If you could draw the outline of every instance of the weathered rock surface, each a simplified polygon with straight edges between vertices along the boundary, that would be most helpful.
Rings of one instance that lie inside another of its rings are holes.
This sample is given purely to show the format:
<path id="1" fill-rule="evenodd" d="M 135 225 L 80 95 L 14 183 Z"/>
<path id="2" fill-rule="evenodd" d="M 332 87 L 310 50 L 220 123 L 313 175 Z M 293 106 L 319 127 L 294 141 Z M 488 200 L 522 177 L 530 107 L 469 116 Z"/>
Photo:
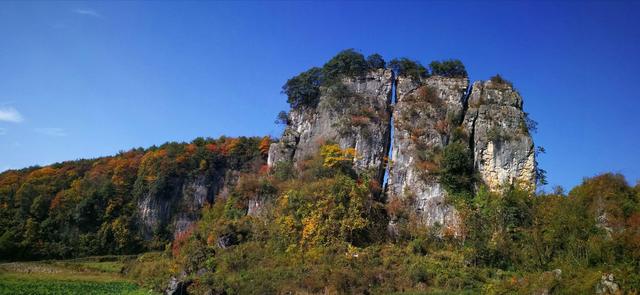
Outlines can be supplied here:
<path id="1" fill-rule="evenodd" d="M 316 108 L 294 109 L 289 113 L 289 122 L 280 141 L 271 145 L 268 162 L 270 167 L 281 161 L 292 161 L 296 163 L 316 153 L 322 142 L 335 141 L 343 148 L 355 148 L 359 157 L 354 161 L 357 172 L 372 171 L 380 181 L 384 178 L 385 158 L 391 149 L 390 162 L 386 187 L 388 200 L 399 198 L 411 205 L 424 224 L 429 225 L 439 224 L 456 232 L 460 224 L 460 220 L 453 206 L 447 203 L 447 193 L 439 180 L 438 172 L 443 149 L 457 136 L 472 151 L 475 171 L 482 183 L 495 192 L 504 184 L 517 184 L 524 188 L 535 189 L 536 165 L 533 142 L 528 129 L 521 96 L 508 82 L 502 83 L 487 81 L 475 82 L 471 88 L 468 78 L 452 78 L 433 76 L 417 80 L 404 76 L 396 78 L 389 69 L 370 72 L 366 77 L 344 79 L 343 83 L 352 94 L 339 99 L 331 89 L 321 89 L 320 102 Z M 394 106 L 390 100 L 395 85 L 397 101 Z M 391 125 L 389 114 L 394 119 Z"/>
<path id="2" fill-rule="evenodd" d="M 411 198 L 411 202 L 424 223 L 428 225 L 438 224 L 449 227 L 456 227 L 459 221 L 453 206 L 447 204 L 445 200 L 446 193 L 438 180 L 437 174 L 439 154 L 448 143 L 451 136 L 451 130 L 457 126 L 462 119 L 464 107 L 464 97 L 469 83 L 467 78 L 447 78 L 434 76 L 418 81 L 400 76 L 397 83 L 397 101 L 393 111 L 394 129 L 392 147 L 391 165 L 389 171 L 387 190 L 390 198 Z"/>
<path id="3" fill-rule="evenodd" d="M 469 98 L 468 107 L 463 124 L 467 133 L 471 136 L 471 141 L 474 157 L 474 165 L 482 181 L 487 185 L 490 190 L 498 190 L 503 184 L 517 184 L 524 188 L 535 189 L 536 173 L 536 166 L 534 145 L 526 124 L 526 117 L 522 109 L 523 102 L 519 93 L 509 83 L 497 83 L 490 81 L 478 81 L 473 84 L 473 89 Z"/>
<path id="4" fill-rule="evenodd" d="M 138 203 L 138 215 L 144 236 L 149 239 L 154 233 L 169 225 L 169 229 L 174 236 L 188 229 L 200 216 L 200 212 L 206 203 L 211 203 L 216 195 L 222 194 L 229 189 L 228 187 L 232 185 L 236 178 L 232 172 L 226 173 L 221 170 L 217 175 L 204 175 L 202 174 L 189 178 L 176 177 L 170 181 L 174 184 L 167 186 L 169 191 L 161 192 L 146 192 Z"/>
<path id="5" fill-rule="evenodd" d="M 192 284 L 192 282 L 190 281 L 186 281 L 180 280 L 174 276 L 172 276 L 169 281 L 164 293 L 167 295 L 186 295 L 188 294 L 187 290 L 188 286 Z"/>
<path id="6" fill-rule="evenodd" d="M 280 142 L 272 144 L 269 153 L 268 165 L 272 166 L 281 161 L 293 161 L 297 163 L 315 154 L 323 142 L 332 141 L 337 143 L 343 148 L 355 148 L 358 157 L 354 160 L 355 167 L 358 172 L 371 172 L 376 179 L 382 180 L 384 169 L 384 160 L 388 153 L 389 131 L 389 109 L 393 78 L 392 70 L 382 70 L 370 71 L 364 77 L 350 77 L 342 80 L 343 87 L 322 87 L 318 105 L 314 108 L 292 109 L 289 115 L 289 123 L 284 132 Z"/>
<path id="7" fill-rule="evenodd" d="M 596 294 L 601 295 L 614 295 L 623 294 L 623 292 L 618 284 L 615 280 L 613 273 L 603 273 L 601 280 L 596 286 Z"/>

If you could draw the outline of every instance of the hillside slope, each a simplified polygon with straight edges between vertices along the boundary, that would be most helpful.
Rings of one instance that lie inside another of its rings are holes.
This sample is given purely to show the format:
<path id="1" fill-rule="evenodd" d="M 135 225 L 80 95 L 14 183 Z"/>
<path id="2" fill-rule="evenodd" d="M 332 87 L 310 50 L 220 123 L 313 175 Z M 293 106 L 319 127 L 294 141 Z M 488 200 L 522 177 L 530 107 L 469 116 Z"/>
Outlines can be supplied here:
<path id="1" fill-rule="evenodd" d="M 238 175 L 246 171 L 256 171 L 266 164 L 266 150 L 260 151 L 260 144 L 268 146 L 269 138 L 223 138 L 216 139 L 197 139 L 189 143 L 170 143 L 147 149 L 135 149 L 110 157 L 65 162 L 43 167 L 34 167 L 3 172 L 0 176 L 0 259 L 73 257 L 90 255 L 136 253 L 149 249 L 162 249 L 177 234 L 189 228 L 191 224 L 199 218 L 201 208 L 214 201 L 216 196 L 226 194 L 237 179 Z"/>

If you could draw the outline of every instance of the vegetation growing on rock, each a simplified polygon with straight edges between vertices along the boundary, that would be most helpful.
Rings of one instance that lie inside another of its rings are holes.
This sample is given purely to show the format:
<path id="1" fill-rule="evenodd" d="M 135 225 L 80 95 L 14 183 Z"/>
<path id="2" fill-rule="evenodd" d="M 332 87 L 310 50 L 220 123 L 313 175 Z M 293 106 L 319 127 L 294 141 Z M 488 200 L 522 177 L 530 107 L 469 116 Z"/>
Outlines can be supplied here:
<path id="1" fill-rule="evenodd" d="M 394 59 L 389 62 L 389 68 L 393 70 L 399 76 L 405 76 L 413 78 L 415 81 L 428 76 L 428 70 L 422 65 L 417 61 L 412 60 L 407 58 L 400 58 L 398 59 Z"/>
<path id="2" fill-rule="evenodd" d="M 273 173 L 261 174 L 278 192 L 269 212 L 261 217 L 254 217 L 228 212 L 243 207 L 239 197 L 233 201 L 236 205 L 229 206 L 229 199 L 216 201 L 174 258 L 183 267 L 201 271 L 188 277 L 195 282 L 189 289 L 196 294 L 211 290 L 215 294 L 246 294 L 320 292 L 324 290 L 339 293 L 437 292 L 441 291 L 497 294 L 545 289 L 570 293 L 592 293 L 599 279 L 600 266 L 608 264 L 626 290 L 638 290 L 640 282 L 635 262 L 640 252 L 640 244 L 631 241 L 639 238 L 635 223 L 640 210 L 639 188 L 630 187 L 620 175 L 607 174 L 587 180 L 567 196 L 560 192 L 535 196 L 529 191 L 507 186 L 500 194 L 482 188 L 456 205 L 464 221 L 463 231 L 459 233 L 423 226 L 402 203 L 384 205 L 370 198 L 371 182 L 366 176 L 357 176 L 348 172 L 352 153 L 330 144 L 324 146 L 321 153 L 310 159 L 296 173 L 297 177 L 282 182 Z M 395 216 L 403 216 L 397 223 L 399 235 L 394 238 L 385 234 L 387 217 L 392 211 Z M 245 237 L 226 247 L 221 247 L 217 240 L 226 233 Z M 596 221 L 603 209 L 610 217 L 603 226 Z M 591 196 L 608 195 L 606 203 Z M 466 161 L 453 160 L 453 168 Z M 243 224 L 230 230 L 227 224 Z M 561 269 L 561 277 L 553 273 L 553 269 Z"/>
<path id="3" fill-rule="evenodd" d="M 495 85 L 493 86 L 504 87 L 513 87 L 513 86 L 512 82 L 503 78 L 500 74 L 496 74 L 490 78 L 490 81 Z"/>
<path id="4" fill-rule="evenodd" d="M 385 62 L 383 58 L 378 54 L 372 54 L 367 59 L 360 53 L 352 49 L 347 49 L 340 52 L 326 63 L 320 68 L 315 67 L 296 76 L 288 80 L 282 88 L 282 92 L 287 95 L 290 106 L 294 109 L 302 107 L 306 107 L 315 108 L 317 105 L 321 86 L 330 87 L 340 83 L 343 77 L 356 77 L 365 75 L 368 71 L 384 68 Z"/>
<path id="5" fill-rule="evenodd" d="M 467 77 L 468 75 L 464 65 L 460 60 L 456 59 L 448 59 L 450 60 L 436 61 L 432 61 L 429 66 L 431 70 L 432 75 L 454 78 L 460 78 Z"/>
<path id="6" fill-rule="evenodd" d="M 318 97 L 320 92 L 319 88 L 322 83 L 322 70 L 319 68 L 312 68 L 288 80 L 282 88 L 282 92 L 288 96 L 288 102 L 292 108 L 297 108 L 305 106 L 310 107 L 315 107 L 318 102 Z"/>
<path id="7" fill-rule="evenodd" d="M 367 58 L 367 63 L 370 69 L 381 69 L 385 68 L 386 64 L 385 60 L 383 58 L 380 54 L 374 53 L 376 54 L 369 55 Z"/>

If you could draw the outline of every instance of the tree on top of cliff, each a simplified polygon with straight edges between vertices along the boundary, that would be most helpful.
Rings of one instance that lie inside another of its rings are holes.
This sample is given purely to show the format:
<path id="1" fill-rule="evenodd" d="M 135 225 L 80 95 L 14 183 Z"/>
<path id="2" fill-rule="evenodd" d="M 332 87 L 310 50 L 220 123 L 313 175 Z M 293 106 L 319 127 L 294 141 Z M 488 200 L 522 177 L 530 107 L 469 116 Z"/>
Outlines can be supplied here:
<path id="1" fill-rule="evenodd" d="M 323 71 L 325 78 L 330 79 L 338 78 L 345 75 L 350 76 L 362 76 L 369 70 L 369 66 L 363 55 L 353 49 L 347 49 L 340 52 L 330 60 L 323 66 Z"/>
<path id="2" fill-rule="evenodd" d="M 288 102 L 292 108 L 298 108 L 304 106 L 315 107 L 318 102 L 318 97 L 320 92 L 319 88 L 322 81 L 322 69 L 315 67 L 298 75 L 288 80 L 282 88 L 282 93 L 286 94 L 288 98 Z"/>
<path id="3" fill-rule="evenodd" d="M 433 75 L 455 78 L 461 78 L 468 77 L 468 75 L 464 65 L 460 60 L 456 59 L 448 59 L 450 60 L 436 61 L 432 61 L 430 64 L 430 68 Z"/>
<path id="4" fill-rule="evenodd" d="M 402 75 L 411 77 L 417 80 L 422 77 L 428 77 L 428 70 L 421 64 L 417 61 L 414 61 L 407 58 L 401 58 L 399 59 L 394 59 L 389 62 L 389 68 L 393 70 L 398 76 L 402 76 Z"/>
<path id="5" fill-rule="evenodd" d="M 320 93 L 320 86 L 330 86 L 334 85 L 346 76 L 362 76 L 372 69 L 384 68 L 385 62 L 379 54 L 373 54 L 366 59 L 362 54 L 352 49 L 347 49 L 340 52 L 326 63 L 320 68 L 315 67 L 296 76 L 288 80 L 282 88 L 282 92 L 288 96 L 288 101 L 292 108 L 309 107 L 313 108 L 317 105 Z"/>
<path id="6" fill-rule="evenodd" d="M 513 87 L 513 86 L 512 82 L 503 78 L 500 74 L 496 74 L 496 75 L 490 78 L 490 80 L 494 86 L 503 87 Z"/>
<path id="7" fill-rule="evenodd" d="M 367 62 L 370 69 L 380 69 L 385 68 L 386 64 L 385 60 L 383 58 L 380 54 L 375 53 L 373 54 L 368 56 L 367 58 Z"/>

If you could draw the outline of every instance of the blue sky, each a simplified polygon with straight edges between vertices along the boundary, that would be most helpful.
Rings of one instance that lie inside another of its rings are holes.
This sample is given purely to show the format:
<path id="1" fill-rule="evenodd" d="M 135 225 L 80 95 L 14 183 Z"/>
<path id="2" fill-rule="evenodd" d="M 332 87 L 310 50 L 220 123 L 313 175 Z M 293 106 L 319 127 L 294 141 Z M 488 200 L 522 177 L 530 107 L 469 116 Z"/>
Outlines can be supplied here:
<path id="1" fill-rule="evenodd" d="M 289 107 L 279 89 L 288 78 L 312 66 L 320 65 L 342 49 L 354 48 L 365 54 L 378 52 L 388 59 L 405 56 L 427 63 L 435 59 L 458 58 L 464 62 L 472 80 L 485 79 L 498 72 L 513 82 L 525 99 L 525 110 L 540 123 L 534 141 L 548 150 L 540 159 L 541 166 L 548 171 L 550 185 L 575 186 L 584 177 L 607 171 L 624 173 L 633 185 L 640 177 L 640 123 L 636 117 L 640 104 L 637 88 L 640 84 L 640 2 L 609 1 L 597 2 L 384 2 L 40 2 L 0 2 L 0 170 L 74 159 L 108 155 L 135 147 L 144 147 L 169 141 L 188 141 L 199 136 L 280 135 L 281 129 L 273 123 L 276 113 Z"/>

